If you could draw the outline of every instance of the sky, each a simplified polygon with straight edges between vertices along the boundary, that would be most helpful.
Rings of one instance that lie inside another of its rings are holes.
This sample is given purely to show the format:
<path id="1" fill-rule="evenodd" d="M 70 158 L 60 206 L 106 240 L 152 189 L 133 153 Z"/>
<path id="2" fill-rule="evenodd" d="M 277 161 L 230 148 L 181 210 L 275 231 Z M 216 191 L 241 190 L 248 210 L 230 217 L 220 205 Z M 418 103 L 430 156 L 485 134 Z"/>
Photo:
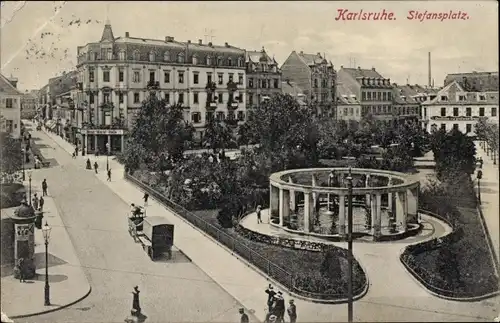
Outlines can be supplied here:
<path id="1" fill-rule="evenodd" d="M 324 54 L 336 68 L 349 67 L 375 68 L 384 76 L 400 84 L 428 84 L 428 51 L 432 52 L 432 76 L 436 86 L 442 85 L 446 74 L 475 71 L 498 71 L 498 5 L 496 1 L 360 1 L 246 2 L 221 2 L 201 1 L 184 2 L 60 1 L 2 1 L 1 16 L 0 61 L 2 74 L 8 77 L 12 74 L 19 79 L 18 89 L 40 89 L 50 78 L 75 68 L 77 47 L 100 40 L 105 21 L 109 18 L 115 37 L 124 36 L 127 31 L 134 37 L 160 39 L 170 36 L 182 41 L 204 39 L 210 33 L 214 44 L 228 44 L 249 50 L 260 50 L 263 46 L 281 65 L 292 51 Z M 356 12 L 378 12 L 382 10 L 394 12 L 395 21 L 355 21 L 335 20 L 340 9 Z M 411 21 L 407 18 L 410 10 L 436 13 L 463 12 L 468 19 Z"/>

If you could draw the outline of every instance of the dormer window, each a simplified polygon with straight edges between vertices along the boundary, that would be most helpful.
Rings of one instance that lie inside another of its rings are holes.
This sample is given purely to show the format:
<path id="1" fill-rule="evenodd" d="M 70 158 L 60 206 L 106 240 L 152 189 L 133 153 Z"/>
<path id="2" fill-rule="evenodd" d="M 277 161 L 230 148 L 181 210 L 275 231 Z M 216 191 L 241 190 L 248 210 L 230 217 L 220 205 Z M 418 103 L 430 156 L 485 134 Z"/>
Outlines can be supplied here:
<path id="1" fill-rule="evenodd" d="M 198 58 L 196 54 L 195 53 L 192 57 L 192 63 L 193 65 L 197 65 L 198 61 Z"/>
<path id="2" fill-rule="evenodd" d="M 230 58 L 227 59 L 227 64 L 228 66 L 232 66 L 232 59 Z"/>
<path id="3" fill-rule="evenodd" d="M 184 63 L 184 55 L 182 52 L 178 54 L 177 58 L 177 62 L 180 63 Z"/>
<path id="4" fill-rule="evenodd" d="M 218 57 L 217 60 L 217 66 L 222 66 L 223 62 L 223 58 L 222 57 Z"/>
<path id="5" fill-rule="evenodd" d="M 458 101 L 465 101 L 466 100 L 466 96 L 464 95 L 459 95 L 458 97 Z"/>
<path id="6" fill-rule="evenodd" d="M 441 101 L 448 101 L 448 97 L 443 95 L 442 97 L 441 95 Z"/>
<path id="7" fill-rule="evenodd" d="M 125 52 L 124 50 L 120 50 L 119 53 L 119 60 L 125 60 Z"/>
<path id="8" fill-rule="evenodd" d="M 206 59 L 206 65 L 210 66 L 212 64 L 212 60 L 211 56 L 207 56 Z"/>
<path id="9" fill-rule="evenodd" d="M 485 101 L 486 100 L 486 96 L 484 95 L 479 95 L 479 100 L 481 101 Z"/>
<path id="10" fill-rule="evenodd" d="M 94 60 L 94 55 L 92 54 L 95 54 L 91 51 L 90 50 L 88 54 L 89 56 L 89 60 Z"/>
<path id="11" fill-rule="evenodd" d="M 240 58 L 238 58 L 238 65 L 239 67 L 243 67 L 243 60 L 240 56 Z"/>
<path id="12" fill-rule="evenodd" d="M 140 59 L 140 54 L 138 50 L 135 50 L 133 54 L 133 59 L 137 61 L 141 60 Z"/>
<path id="13" fill-rule="evenodd" d="M 149 54 L 149 60 L 150 62 L 154 62 L 155 60 L 155 56 L 156 56 L 154 51 L 151 51 Z"/>
<path id="14" fill-rule="evenodd" d="M 167 50 L 164 54 L 164 61 L 168 62 L 169 60 L 170 62 L 170 52 L 168 51 Z"/>

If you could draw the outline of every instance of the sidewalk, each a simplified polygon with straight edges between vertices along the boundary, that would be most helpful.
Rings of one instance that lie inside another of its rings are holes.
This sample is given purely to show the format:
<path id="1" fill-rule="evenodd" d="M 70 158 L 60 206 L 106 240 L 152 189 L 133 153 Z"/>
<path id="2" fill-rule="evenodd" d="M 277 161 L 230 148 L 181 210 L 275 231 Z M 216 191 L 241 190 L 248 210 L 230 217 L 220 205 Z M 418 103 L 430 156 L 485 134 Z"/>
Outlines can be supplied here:
<path id="1" fill-rule="evenodd" d="M 90 294 L 91 288 L 85 274 L 77 257 L 71 241 L 65 228 L 53 199 L 46 195 L 45 199 L 43 224 L 48 223 L 52 228 L 48 247 L 49 255 L 49 266 L 48 270 L 49 276 L 51 306 L 44 306 L 45 266 L 45 248 L 43 235 L 41 230 L 35 229 L 35 259 L 37 276 L 32 280 L 22 284 L 12 276 L 1 277 L 1 303 L 2 311 L 12 319 L 42 314 L 64 308 L 80 301 Z M 32 181 L 32 194 L 41 195 L 40 186 L 41 181 L 36 178 L 37 172 L 33 171 L 33 177 L 37 179 Z"/>
<path id="2" fill-rule="evenodd" d="M 269 282 L 265 277 L 232 254 L 228 250 L 169 210 L 150 197 L 150 204 L 147 208 L 147 213 L 162 216 L 175 225 L 175 245 L 191 258 L 193 262 L 198 266 L 261 321 L 265 318 L 266 297 L 264 290 Z M 380 293 L 373 293 L 379 288 L 370 289 L 365 297 L 354 304 L 354 321 L 376 321 L 381 322 L 400 321 L 488 321 L 498 313 L 492 306 L 482 302 L 468 303 L 448 301 L 432 297 L 422 288 L 416 295 L 402 287 L 396 290 Z M 300 322 L 347 322 L 347 304 L 336 305 L 320 304 L 297 299 L 296 304 Z M 141 203 L 143 192 L 123 178 L 123 166 L 110 157 L 109 161 L 113 174 L 111 182 L 107 182 L 105 171 L 100 171 L 97 177 L 103 182 L 127 203 Z M 384 257 L 377 257 L 376 252 L 366 249 L 366 257 L 374 257 L 373 267 L 366 270 L 371 273 L 375 273 L 375 277 L 369 277 L 371 285 L 383 285 L 389 280 L 394 279 L 396 284 L 398 277 L 390 276 L 402 266 L 399 262 L 397 267 L 393 269 Z M 61 139 L 49 134 L 51 138 L 69 153 L 73 151 L 73 147 Z M 102 170 L 106 160 L 106 156 L 95 157 L 90 155 L 91 161 L 98 160 Z M 291 299 L 284 290 L 286 300 Z M 388 248 L 386 244 L 377 248 Z M 88 157 L 78 157 L 83 161 Z M 415 284 L 409 280 L 407 284 Z"/>

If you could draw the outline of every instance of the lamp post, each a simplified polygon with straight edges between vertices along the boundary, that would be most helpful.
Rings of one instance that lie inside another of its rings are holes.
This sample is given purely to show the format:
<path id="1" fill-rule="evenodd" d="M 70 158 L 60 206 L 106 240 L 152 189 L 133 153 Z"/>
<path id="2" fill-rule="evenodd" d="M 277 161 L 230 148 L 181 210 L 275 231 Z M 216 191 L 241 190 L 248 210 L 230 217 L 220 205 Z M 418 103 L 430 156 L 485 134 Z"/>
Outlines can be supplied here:
<path id="1" fill-rule="evenodd" d="M 29 188 L 29 203 L 30 207 L 32 205 L 31 200 L 31 187 L 32 175 L 32 171 L 28 171 Z"/>
<path id="2" fill-rule="evenodd" d="M 478 203 L 481 204 L 481 196 L 480 185 L 480 181 L 482 178 L 482 170 L 478 170 L 477 176 L 478 186 Z"/>
<path id="3" fill-rule="evenodd" d="M 46 222 L 42 229 L 45 245 L 45 278 L 44 299 L 44 305 L 46 306 L 50 306 L 50 289 L 48 277 L 48 246 L 50 237 L 51 229 L 47 222 Z"/>
<path id="4" fill-rule="evenodd" d="M 351 167 L 349 167 L 349 173 L 347 178 L 348 190 L 348 231 L 347 235 L 348 249 L 348 322 L 353 322 L 353 249 L 353 240 L 352 236 L 353 216 L 352 207 L 353 191 L 352 180 Z"/>
<path id="5" fill-rule="evenodd" d="M 110 148 L 110 144 L 108 141 L 106 144 L 107 155 L 106 153 L 106 168 L 108 172 L 109 169 L 109 158 Z"/>

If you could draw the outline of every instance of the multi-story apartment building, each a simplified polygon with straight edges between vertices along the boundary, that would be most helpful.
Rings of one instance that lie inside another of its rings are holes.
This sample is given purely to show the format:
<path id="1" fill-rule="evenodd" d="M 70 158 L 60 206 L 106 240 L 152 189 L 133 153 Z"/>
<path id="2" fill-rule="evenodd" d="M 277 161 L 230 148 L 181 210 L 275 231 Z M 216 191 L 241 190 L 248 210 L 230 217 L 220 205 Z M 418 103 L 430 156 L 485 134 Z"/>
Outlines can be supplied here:
<path id="1" fill-rule="evenodd" d="M 444 82 L 444 86 L 450 85 L 453 81 L 457 81 L 460 86 L 466 91 L 477 92 L 494 92 L 498 91 L 499 87 L 499 76 L 498 72 L 474 72 L 467 73 L 460 73 L 448 74 L 445 78 Z"/>
<path id="2" fill-rule="evenodd" d="M 420 121 L 421 111 L 421 103 L 414 98 L 411 91 L 409 91 L 408 86 L 399 86 L 394 83 L 393 86 L 393 100 L 392 104 L 393 120 L 400 123 L 410 121 L 416 124 Z"/>
<path id="3" fill-rule="evenodd" d="M 490 121 L 498 123 L 498 104 L 499 100 L 498 91 L 492 92 L 470 92 L 465 90 L 457 81 L 453 81 L 438 92 L 434 99 L 422 103 L 424 114 L 424 122 L 426 130 L 430 132 L 433 129 L 442 129 L 448 131 L 454 128 L 474 137 L 474 124 L 482 117 L 486 117 Z"/>
<path id="4" fill-rule="evenodd" d="M 13 138 L 18 139 L 21 137 L 21 102 L 22 94 L 17 89 L 17 79 L 13 78 L 9 79 L 0 74 L 0 123 L 0 130 L 11 134 Z"/>
<path id="5" fill-rule="evenodd" d="M 22 96 L 21 101 L 21 115 L 22 119 L 31 119 L 35 117 L 37 112 L 38 100 L 38 91 L 34 90 L 30 91 L 26 91 Z"/>
<path id="6" fill-rule="evenodd" d="M 124 37 L 114 37 L 111 25 L 107 22 L 100 41 L 78 47 L 78 69 L 81 94 L 76 105 L 85 107 L 87 127 L 81 130 L 87 149 L 105 151 L 106 143 L 110 143 L 111 150 L 118 151 L 123 149 L 126 130 L 134 124 L 134 117 L 149 93 L 148 85 L 153 85 L 157 93 L 170 104 L 180 103 L 184 107 L 185 119 L 191 122 L 197 130 L 196 138 L 202 139 L 205 125 L 211 118 L 224 119 L 235 125 L 246 120 L 245 83 L 245 51 L 228 44 L 217 46 L 211 43 L 205 44 L 200 40 L 196 43 L 190 41 L 180 42 L 169 36 L 162 40 L 132 37 L 127 31 Z M 121 125 L 120 119 L 125 120 L 125 126 Z"/>
<path id="7" fill-rule="evenodd" d="M 306 100 L 307 102 L 306 96 L 301 88 L 296 85 L 295 83 L 288 80 L 289 81 L 282 81 L 281 88 L 282 94 L 286 94 L 291 96 L 302 106 L 307 106 Z"/>
<path id="8" fill-rule="evenodd" d="M 342 120 L 347 121 L 349 120 L 360 121 L 362 116 L 362 109 L 360 100 L 356 93 L 352 91 L 349 87 L 344 85 L 343 83 L 337 82 L 336 89 L 337 111 L 337 120 Z"/>
<path id="9" fill-rule="evenodd" d="M 306 103 L 316 107 L 318 115 L 324 114 L 332 116 L 335 116 L 335 105 L 336 101 L 335 96 L 336 75 L 333 64 L 329 62 L 319 53 L 315 55 L 302 52 L 298 53 L 294 50 L 285 61 L 281 67 L 282 77 L 283 81 L 289 81 L 294 83 L 301 88 L 306 96 Z"/>
<path id="10" fill-rule="evenodd" d="M 246 92 L 247 108 L 251 108 L 270 98 L 274 94 L 281 93 L 281 72 L 276 61 L 268 55 L 263 47 L 261 51 L 246 51 L 246 79 L 247 77 Z"/>
<path id="11" fill-rule="evenodd" d="M 392 106 L 393 94 L 392 84 L 390 83 L 390 79 L 384 77 L 375 70 L 375 68 L 370 69 L 352 68 L 344 68 L 343 65 L 337 73 L 337 78 L 338 82 L 343 84 L 361 103 L 361 118 L 370 114 L 377 121 L 382 121 L 387 123 L 392 122 L 393 118 Z"/>

